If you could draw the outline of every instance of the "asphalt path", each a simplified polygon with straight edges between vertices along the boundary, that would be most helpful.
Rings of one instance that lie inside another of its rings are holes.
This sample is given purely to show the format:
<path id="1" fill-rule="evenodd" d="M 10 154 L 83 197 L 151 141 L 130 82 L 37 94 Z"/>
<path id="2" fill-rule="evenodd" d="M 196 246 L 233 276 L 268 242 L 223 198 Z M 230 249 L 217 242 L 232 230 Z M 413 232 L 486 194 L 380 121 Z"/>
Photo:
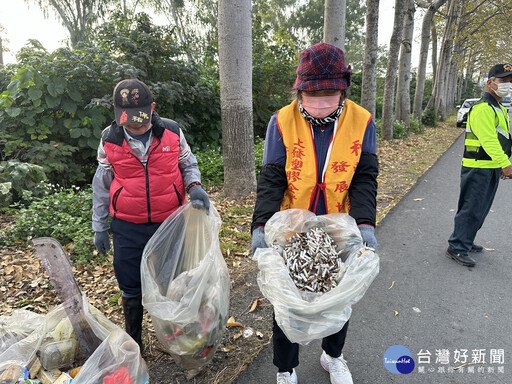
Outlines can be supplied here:
<path id="1" fill-rule="evenodd" d="M 510 277 L 512 269 L 510 246 L 510 215 L 512 211 L 512 180 L 502 180 L 491 210 L 475 241 L 488 249 L 480 254 L 474 254 L 477 263 L 474 268 L 464 267 L 445 257 L 447 240 L 453 228 L 453 219 L 457 206 L 461 157 L 463 148 L 463 134 L 432 167 L 424 174 L 410 191 L 388 214 L 376 229 L 380 262 L 380 272 L 362 300 L 354 306 L 344 352 L 355 383 L 405 383 L 492 384 L 512 383 L 511 363 L 512 353 L 512 297 L 510 293 Z M 300 384 L 328 384 L 329 376 L 319 365 L 320 341 L 315 341 L 300 348 L 300 365 L 296 368 Z M 272 345 L 268 344 L 234 384 L 276 383 L 276 369 L 272 363 Z M 410 374 L 393 374 L 382 363 L 386 350 L 393 345 L 402 345 L 409 349 L 415 368 Z"/>

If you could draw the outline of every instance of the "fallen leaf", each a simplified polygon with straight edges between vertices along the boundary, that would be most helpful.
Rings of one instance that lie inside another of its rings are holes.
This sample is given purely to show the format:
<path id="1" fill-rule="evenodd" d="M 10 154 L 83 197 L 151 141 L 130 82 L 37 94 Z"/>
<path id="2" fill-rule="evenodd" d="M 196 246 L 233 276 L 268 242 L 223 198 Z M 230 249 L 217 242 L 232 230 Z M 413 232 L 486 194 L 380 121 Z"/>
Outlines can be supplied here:
<path id="1" fill-rule="evenodd" d="M 484 247 L 485 250 L 488 251 L 494 251 L 496 250 L 492 248 L 488 248 Z"/>
<path id="2" fill-rule="evenodd" d="M 234 345 L 229 345 L 223 348 L 221 348 L 221 351 L 224 352 L 228 352 L 236 348 L 235 347 Z"/>
<path id="3" fill-rule="evenodd" d="M 237 340 L 237 339 L 243 335 L 243 331 L 240 331 L 236 333 L 233 337 L 233 341 Z"/>
<path id="4" fill-rule="evenodd" d="M 399 312 L 395 310 L 393 311 L 395 316 L 398 316 Z"/>
<path id="5" fill-rule="evenodd" d="M 388 290 L 392 289 L 393 285 L 394 287 L 395 281 L 392 281 L 392 283 L 388 289 Z"/>
<path id="6" fill-rule="evenodd" d="M 418 313 L 421 313 L 421 310 L 419 308 L 415 307 L 411 308 L 414 309 L 412 310 Z"/>
<path id="7" fill-rule="evenodd" d="M 241 263 L 241 261 L 233 261 L 232 265 L 234 266 L 232 267 L 240 267 Z"/>
<path id="8" fill-rule="evenodd" d="M 421 201 L 424 199 L 422 198 L 415 198 L 414 201 Z"/>
<path id="9" fill-rule="evenodd" d="M 239 322 L 235 321 L 234 317 L 232 315 L 228 320 L 226 326 L 229 327 L 244 327 L 242 326 L 244 325 Z"/>
<path id="10" fill-rule="evenodd" d="M 259 338 L 263 338 L 263 334 L 259 331 L 256 331 L 256 336 Z"/>
<path id="11" fill-rule="evenodd" d="M 254 311 L 256 308 L 262 304 L 263 300 L 262 298 L 259 298 L 257 299 L 253 302 L 251 307 L 249 311 L 248 311 L 249 313 Z"/>

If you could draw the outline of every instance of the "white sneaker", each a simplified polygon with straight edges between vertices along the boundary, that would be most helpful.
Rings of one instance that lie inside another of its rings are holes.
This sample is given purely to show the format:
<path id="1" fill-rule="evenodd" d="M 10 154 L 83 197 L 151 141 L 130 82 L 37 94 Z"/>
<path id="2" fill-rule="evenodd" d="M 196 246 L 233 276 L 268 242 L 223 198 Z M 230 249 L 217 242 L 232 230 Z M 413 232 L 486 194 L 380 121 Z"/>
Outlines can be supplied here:
<path id="1" fill-rule="evenodd" d="M 277 384 L 298 384 L 298 379 L 295 370 L 294 368 L 291 375 L 289 372 L 278 372 L 277 375 Z"/>
<path id="2" fill-rule="evenodd" d="M 322 366 L 326 371 L 330 373 L 330 379 L 332 384 L 353 384 L 352 376 L 347 366 L 346 362 L 343 358 L 343 353 L 339 358 L 334 358 L 330 356 L 324 351 L 320 358 L 320 362 Z"/>

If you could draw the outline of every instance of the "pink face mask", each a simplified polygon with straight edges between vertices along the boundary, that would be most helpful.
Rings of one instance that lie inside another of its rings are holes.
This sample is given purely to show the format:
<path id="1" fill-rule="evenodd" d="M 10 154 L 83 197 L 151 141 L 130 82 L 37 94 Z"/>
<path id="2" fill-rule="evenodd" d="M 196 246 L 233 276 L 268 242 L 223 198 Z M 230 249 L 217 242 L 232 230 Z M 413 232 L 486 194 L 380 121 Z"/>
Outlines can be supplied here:
<path id="1" fill-rule="evenodd" d="M 316 118 L 322 118 L 326 117 L 336 110 L 339 107 L 340 95 L 320 96 L 309 96 L 302 94 L 302 107 L 312 116 Z"/>

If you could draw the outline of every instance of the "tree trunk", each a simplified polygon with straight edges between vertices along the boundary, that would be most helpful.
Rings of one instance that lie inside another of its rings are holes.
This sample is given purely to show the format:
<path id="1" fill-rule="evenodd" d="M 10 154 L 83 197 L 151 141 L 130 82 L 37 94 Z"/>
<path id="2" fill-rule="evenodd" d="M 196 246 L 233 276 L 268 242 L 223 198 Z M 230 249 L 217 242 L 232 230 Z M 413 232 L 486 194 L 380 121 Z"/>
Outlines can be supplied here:
<path id="1" fill-rule="evenodd" d="M 175 0 L 168 0 L 164 3 L 166 3 L 169 11 L 170 11 L 172 17 L 171 21 L 166 11 L 166 16 L 168 20 L 176 25 L 178 37 L 183 48 L 187 56 L 189 62 L 194 61 L 190 53 L 190 42 L 185 29 Z"/>
<path id="2" fill-rule="evenodd" d="M 376 112 L 376 84 L 378 40 L 378 26 L 379 0 L 367 0 L 366 28 L 365 47 L 363 69 L 362 79 L 361 106 L 365 107 L 375 118 Z"/>
<path id="3" fill-rule="evenodd" d="M 436 12 L 447 0 L 438 0 L 431 3 L 426 12 L 423 18 L 421 34 L 420 53 L 414 100 L 413 109 L 413 118 L 416 120 L 421 120 L 422 108 L 426 75 L 426 71 L 430 34 L 433 18 Z"/>
<path id="4" fill-rule="evenodd" d="M 398 58 L 400 47 L 404 19 L 406 0 L 395 0 L 395 6 L 394 23 L 392 35 L 390 41 L 384 93 L 383 97 L 382 116 L 381 134 L 383 139 L 388 140 L 393 140 L 393 111 L 395 82 L 397 74 L 398 62 Z"/>
<path id="5" fill-rule="evenodd" d="M 399 67 L 396 102 L 395 116 L 395 120 L 402 121 L 407 128 L 408 133 L 410 126 L 410 115 L 411 111 L 410 102 L 411 61 L 412 44 L 414 28 L 414 17 L 415 9 L 414 0 L 407 0 L 406 3 L 407 8 L 405 16 L 399 62 Z"/>
<path id="6" fill-rule="evenodd" d="M 444 120 L 446 116 L 446 109 L 448 98 L 447 89 L 450 83 L 451 67 L 451 59 L 453 47 L 453 37 L 457 15 L 457 0 L 450 0 L 448 7 L 447 17 L 440 54 L 439 62 L 437 66 L 437 74 L 434 83 L 431 97 L 426 108 L 428 109 L 433 107 L 436 114 L 436 116 L 441 108 L 441 120 Z"/>
<path id="7" fill-rule="evenodd" d="M 346 10 L 346 0 L 325 0 L 324 17 L 324 28 L 323 41 L 336 46 L 344 50 L 345 36 Z"/>
<path id="8" fill-rule="evenodd" d="M 252 101 L 252 63 L 251 0 L 219 0 L 218 9 L 219 61 L 221 110 L 223 143 L 224 175 L 224 191 L 227 198 L 233 200 L 246 196 L 255 191 L 256 185 Z"/>
<path id="9" fill-rule="evenodd" d="M 437 30 L 435 26 L 436 25 L 432 25 L 431 33 L 432 35 L 431 42 L 432 40 L 432 60 L 431 58 L 432 64 L 432 71 L 433 69 L 432 78 L 432 84 L 434 83 L 436 78 L 437 72 L 437 61 L 438 41 Z"/>

